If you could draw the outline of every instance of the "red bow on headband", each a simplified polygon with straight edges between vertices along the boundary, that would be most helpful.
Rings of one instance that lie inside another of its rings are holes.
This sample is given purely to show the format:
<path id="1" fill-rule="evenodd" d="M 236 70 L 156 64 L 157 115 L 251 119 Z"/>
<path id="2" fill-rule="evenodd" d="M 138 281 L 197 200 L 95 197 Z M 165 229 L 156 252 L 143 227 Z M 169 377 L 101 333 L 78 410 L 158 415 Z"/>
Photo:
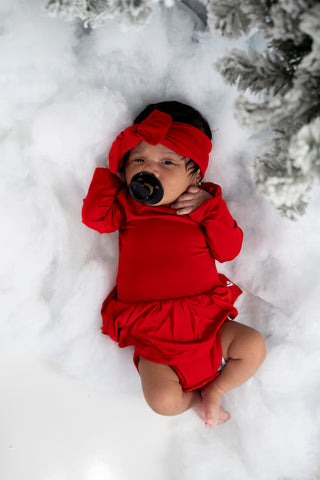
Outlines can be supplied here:
<path id="1" fill-rule="evenodd" d="M 171 116 L 155 109 L 148 117 L 139 124 L 135 124 L 122 131 L 113 143 L 109 155 L 109 164 L 110 170 L 114 173 L 123 166 L 123 156 L 130 150 L 139 144 L 142 140 L 152 145 L 161 144 L 172 150 L 178 154 L 191 159 L 195 161 L 201 170 L 203 178 L 209 161 L 209 154 L 212 148 L 212 144 L 209 138 L 201 131 L 197 128 L 186 123 L 178 122 L 173 122 Z"/>

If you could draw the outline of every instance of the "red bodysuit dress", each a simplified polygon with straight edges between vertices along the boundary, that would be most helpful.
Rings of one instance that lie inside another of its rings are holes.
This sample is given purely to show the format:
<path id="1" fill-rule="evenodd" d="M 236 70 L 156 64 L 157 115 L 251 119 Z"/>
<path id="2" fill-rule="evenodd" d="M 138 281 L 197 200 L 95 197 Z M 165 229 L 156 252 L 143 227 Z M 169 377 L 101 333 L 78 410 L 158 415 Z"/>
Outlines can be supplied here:
<path id="1" fill-rule="evenodd" d="M 101 313 L 103 320 L 102 332 L 118 342 L 120 347 L 135 345 L 134 361 L 138 368 L 139 356 L 154 362 L 170 365 L 178 376 L 184 391 L 194 390 L 203 386 L 216 376 L 222 360 L 220 333 L 221 326 L 228 317 L 235 318 L 238 310 L 232 305 L 242 291 L 217 272 L 215 260 L 222 262 L 234 259 L 240 251 L 243 235 L 241 230 L 231 216 L 221 195 L 221 189 L 218 185 L 207 183 L 201 186 L 213 196 L 188 215 L 177 215 L 176 211 L 167 205 L 157 206 L 141 204 L 130 197 L 127 187 L 106 168 L 97 168 L 83 204 L 82 217 L 85 224 L 101 233 L 106 233 L 119 230 L 119 262 L 116 286 L 104 301 Z"/>

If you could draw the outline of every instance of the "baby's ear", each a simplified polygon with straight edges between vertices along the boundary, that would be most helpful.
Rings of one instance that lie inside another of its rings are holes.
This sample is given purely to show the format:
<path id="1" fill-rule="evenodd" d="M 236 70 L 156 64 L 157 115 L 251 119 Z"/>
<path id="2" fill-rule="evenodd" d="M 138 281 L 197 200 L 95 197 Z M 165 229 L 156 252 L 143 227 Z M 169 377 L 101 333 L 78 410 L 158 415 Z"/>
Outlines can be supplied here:
<path id="1" fill-rule="evenodd" d="M 196 174 L 195 181 L 197 185 L 201 185 L 200 184 L 202 180 L 201 172 L 199 168 Z"/>

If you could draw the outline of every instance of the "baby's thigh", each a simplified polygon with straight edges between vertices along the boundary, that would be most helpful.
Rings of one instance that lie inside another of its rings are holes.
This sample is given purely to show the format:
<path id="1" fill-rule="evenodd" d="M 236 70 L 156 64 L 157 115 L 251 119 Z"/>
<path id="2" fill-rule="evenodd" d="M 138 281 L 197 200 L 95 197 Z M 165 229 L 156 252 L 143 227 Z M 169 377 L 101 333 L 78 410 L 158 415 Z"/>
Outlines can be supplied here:
<path id="1" fill-rule="evenodd" d="M 259 351 L 265 351 L 265 344 L 263 336 L 255 329 L 232 320 L 226 320 L 221 329 L 221 344 L 223 357 L 227 360 L 231 358 L 235 359 L 239 359 L 245 356 L 250 356 L 250 354 L 255 354 Z"/>
<path id="2" fill-rule="evenodd" d="M 175 399 L 177 395 L 181 395 L 182 389 L 177 375 L 170 366 L 153 362 L 140 357 L 138 367 L 141 379 L 144 396 L 147 402 L 154 410 L 158 410 L 157 405 L 162 405 Z"/>
<path id="3" fill-rule="evenodd" d="M 143 390 L 147 392 L 156 389 L 163 388 L 167 387 L 168 384 L 176 387 L 176 383 L 181 388 L 177 374 L 174 371 L 169 365 L 156 363 L 145 359 L 140 356 L 138 367 L 141 379 Z"/>

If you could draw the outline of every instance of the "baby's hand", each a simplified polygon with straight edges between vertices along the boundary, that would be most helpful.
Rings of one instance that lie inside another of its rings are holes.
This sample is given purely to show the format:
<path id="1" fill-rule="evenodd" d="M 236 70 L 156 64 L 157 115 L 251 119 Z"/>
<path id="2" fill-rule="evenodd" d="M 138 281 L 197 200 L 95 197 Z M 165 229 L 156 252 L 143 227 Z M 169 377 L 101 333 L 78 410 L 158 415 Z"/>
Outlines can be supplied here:
<path id="1" fill-rule="evenodd" d="M 170 206 L 177 210 L 177 214 L 181 215 L 188 214 L 197 209 L 203 202 L 212 197 L 209 193 L 195 186 L 190 186 L 185 193 L 184 193 Z"/>

